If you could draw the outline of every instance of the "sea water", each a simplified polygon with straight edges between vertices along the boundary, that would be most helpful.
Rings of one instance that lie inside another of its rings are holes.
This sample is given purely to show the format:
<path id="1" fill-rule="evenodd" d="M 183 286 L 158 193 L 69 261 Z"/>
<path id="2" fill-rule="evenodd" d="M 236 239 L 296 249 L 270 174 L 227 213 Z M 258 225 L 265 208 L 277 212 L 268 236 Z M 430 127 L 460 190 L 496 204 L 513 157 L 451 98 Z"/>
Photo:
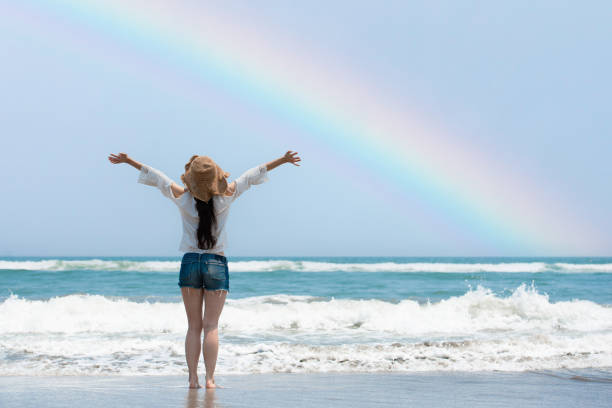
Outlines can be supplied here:
<path id="1" fill-rule="evenodd" d="M 304 372 L 520 371 L 536 370 L 589 369 L 612 371 L 612 258 L 293 258 L 229 258 L 230 290 L 220 321 L 220 347 L 217 374 Z M 180 257 L 11 258 L 0 258 L 0 375 L 170 375 L 187 373 L 183 344 L 188 323 L 177 283 Z"/>

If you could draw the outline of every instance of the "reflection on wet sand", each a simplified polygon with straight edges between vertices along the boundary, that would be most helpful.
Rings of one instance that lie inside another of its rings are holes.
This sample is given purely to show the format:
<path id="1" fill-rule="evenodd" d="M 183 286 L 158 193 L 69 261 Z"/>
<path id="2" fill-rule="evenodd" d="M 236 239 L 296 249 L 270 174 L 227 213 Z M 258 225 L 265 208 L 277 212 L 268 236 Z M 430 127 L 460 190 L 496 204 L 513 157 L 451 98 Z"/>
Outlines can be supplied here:
<path id="1" fill-rule="evenodd" d="M 200 389 L 188 389 L 185 408 L 222 408 L 222 405 L 217 404 L 215 393 L 215 389 L 208 389 L 202 388 Z"/>

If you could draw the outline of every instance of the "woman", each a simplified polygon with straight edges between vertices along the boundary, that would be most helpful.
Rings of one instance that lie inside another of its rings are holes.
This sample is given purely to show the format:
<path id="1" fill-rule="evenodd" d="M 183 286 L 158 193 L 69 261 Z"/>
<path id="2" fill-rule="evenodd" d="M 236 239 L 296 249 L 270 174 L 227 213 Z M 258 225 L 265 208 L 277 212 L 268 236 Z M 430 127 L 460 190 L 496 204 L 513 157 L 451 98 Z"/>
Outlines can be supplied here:
<path id="1" fill-rule="evenodd" d="M 185 173 L 180 177 L 186 187 L 180 187 L 160 171 L 131 159 L 126 153 L 112 154 L 107 158 L 112 164 L 127 163 L 139 170 L 138 183 L 155 186 L 178 206 L 182 218 L 183 234 L 179 249 L 184 253 L 181 264 L 178 284 L 181 290 L 188 321 L 188 328 L 185 341 L 185 351 L 189 374 L 189 388 L 201 388 L 198 379 L 197 368 L 201 346 L 200 339 L 204 329 L 203 351 L 206 373 L 205 388 L 215 388 L 214 373 L 218 351 L 218 322 L 229 288 L 229 280 L 227 258 L 223 255 L 226 242 L 225 227 L 231 203 L 252 185 L 260 184 L 267 180 L 267 172 L 285 163 L 291 163 L 297 166 L 301 160 L 295 152 L 289 151 L 280 158 L 253 168 L 247 171 L 228 185 L 229 173 L 225 172 L 210 157 L 194 155 L 185 166 Z M 202 317 L 202 306 L 204 302 L 204 317 Z"/>

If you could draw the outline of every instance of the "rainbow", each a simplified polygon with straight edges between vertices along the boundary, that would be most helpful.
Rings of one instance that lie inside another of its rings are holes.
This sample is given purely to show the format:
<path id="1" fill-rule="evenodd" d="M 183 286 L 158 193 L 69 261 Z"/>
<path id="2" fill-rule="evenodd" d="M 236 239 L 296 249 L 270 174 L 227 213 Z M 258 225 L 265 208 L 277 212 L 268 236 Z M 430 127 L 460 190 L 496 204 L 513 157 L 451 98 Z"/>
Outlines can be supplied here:
<path id="1" fill-rule="evenodd" d="M 275 116 L 299 130 L 299 134 L 359 170 L 359 174 L 373 186 L 385 185 L 388 191 L 401 191 L 405 200 L 419 198 L 449 219 L 468 229 L 501 253 L 568 254 L 603 249 L 597 233 L 568 216 L 560 203 L 553 203 L 529 177 L 521 176 L 513 169 L 499 169 L 493 158 L 486 156 L 475 146 L 453 136 L 434 120 L 415 114 L 415 110 L 391 100 L 377 89 L 376 85 L 352 74 L 350 69 L 339 67 L 303 47 L 297 48 L 284 36 L 274 35 L 252 22 L 238 20 L 199 2 L 144 0 L 32 0 L 14 7 L 49 16 L 118 42 L 130 44 L 149 56 L 164 60 L 178 78 L 189 74 L 192 88 L 201 83 L 215 86 Z"/>

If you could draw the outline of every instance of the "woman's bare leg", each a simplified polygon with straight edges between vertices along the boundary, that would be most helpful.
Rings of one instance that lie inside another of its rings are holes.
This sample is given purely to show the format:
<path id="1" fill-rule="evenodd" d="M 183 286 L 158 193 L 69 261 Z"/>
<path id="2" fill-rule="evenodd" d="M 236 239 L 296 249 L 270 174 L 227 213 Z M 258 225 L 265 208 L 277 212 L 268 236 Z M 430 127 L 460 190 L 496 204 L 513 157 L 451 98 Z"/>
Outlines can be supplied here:
<path id="1" fill-rule="evenodd" d="M 223 290 L 217 291 L 209 290 L 205 290 L 204 297 L 205 306 L 204 311 L 204 316 L 202 323 L 204 331 L 203 354 L 206 371 L 206 388 L 215 388 L 214 375 L 218 353 L 218 321 L 226 299 L 227 291 Z"/>
<path id="2" fill-rule="evenodd" d="M 187 287 L 182 287 L 181 291 L 188 321 L 188 328 L 185 340 L 185 351 L 186 359 L 189 371 L 189 388 L 202 388 L 198 381 L 197 370 L 200 352 L 200 345 L 202 329 L 202 317 L 203 289 L 199 289 Z"/>

